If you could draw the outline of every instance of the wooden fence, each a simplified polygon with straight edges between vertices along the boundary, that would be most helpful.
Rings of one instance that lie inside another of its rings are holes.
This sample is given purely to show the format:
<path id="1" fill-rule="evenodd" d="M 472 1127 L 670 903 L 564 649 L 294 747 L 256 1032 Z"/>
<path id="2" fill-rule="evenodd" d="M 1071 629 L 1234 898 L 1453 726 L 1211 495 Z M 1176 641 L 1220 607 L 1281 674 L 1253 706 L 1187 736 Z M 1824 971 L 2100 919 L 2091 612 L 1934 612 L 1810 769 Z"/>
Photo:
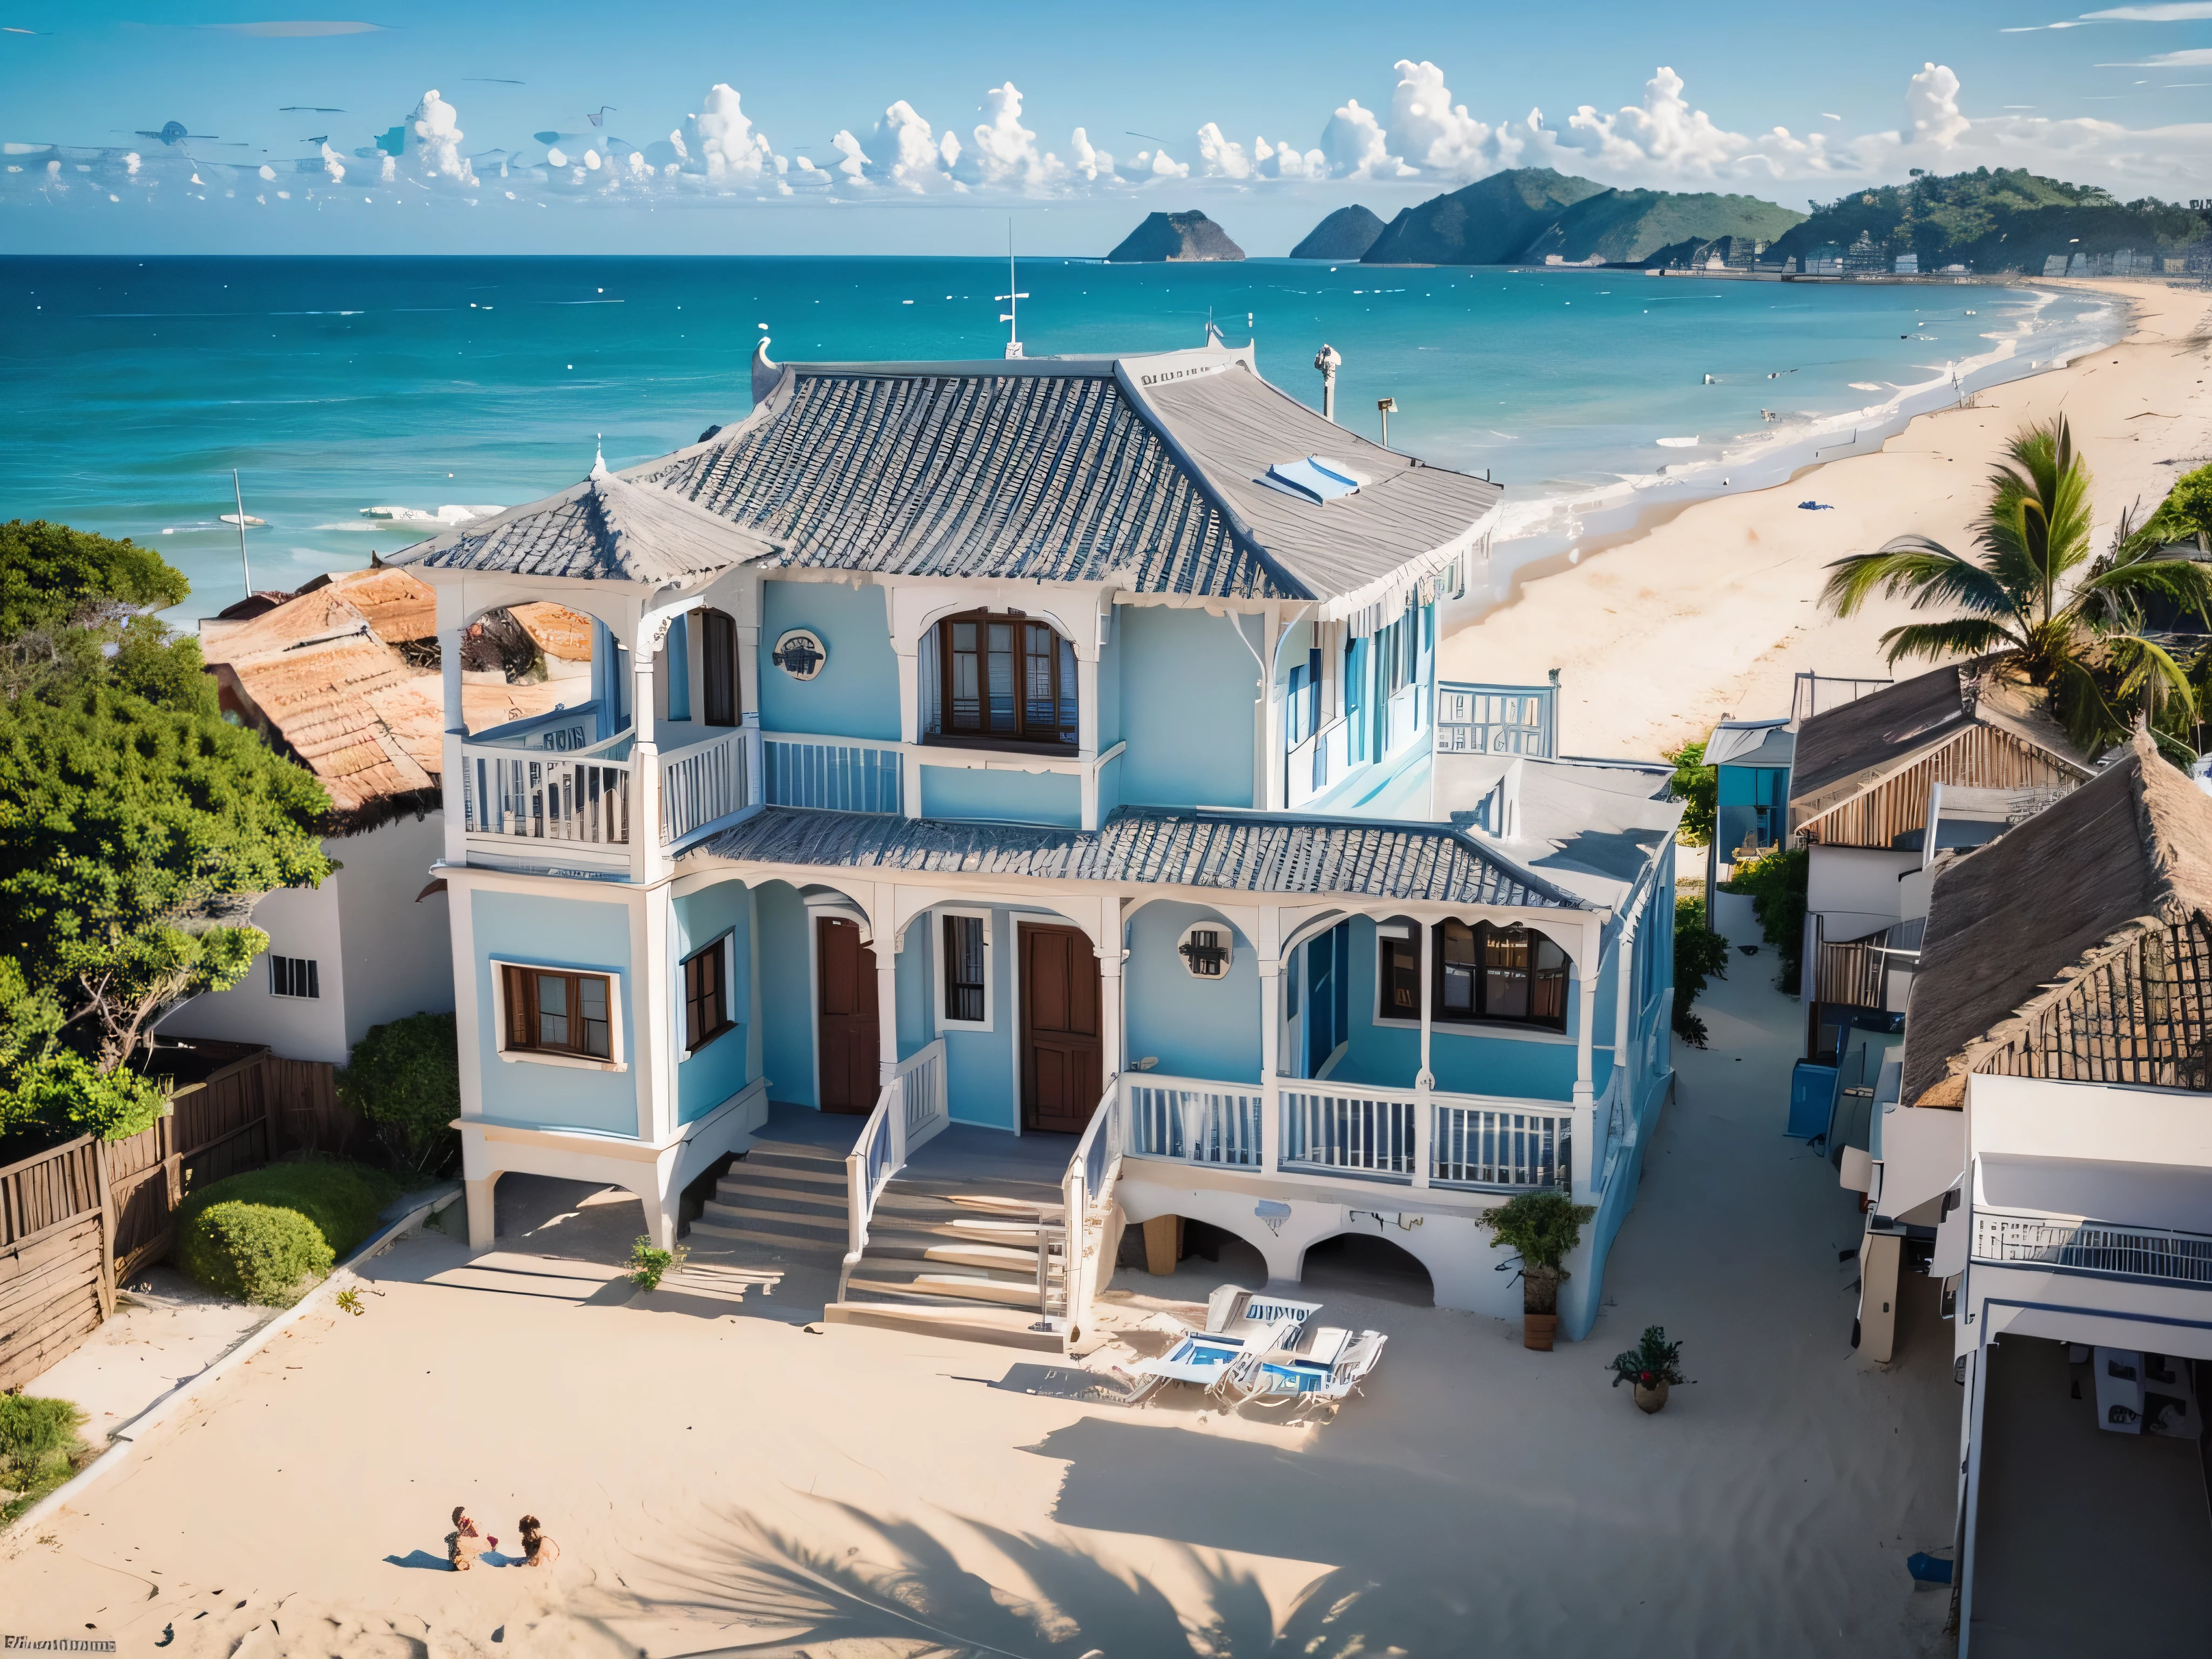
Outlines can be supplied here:
<path id="1" fill-rule="evenodd" d="M 203 1075 L 176 1088 L 170 1114 L 138 1135 L 115 1143 L 84 1137 L 0 1170 L 0 1389 L 23 1385 L 72 1350 L 112 1311 L 116 1287 L 167 1252 L 174 1240 L 174 1213 L 185 1197 L 206 1185 L 299 1151 L 348 1156 L 366 1139 L 362 1124 L 337 1103 L 331 1064 L 285 1060 L 251 1045 L 195 1044 Z"/>

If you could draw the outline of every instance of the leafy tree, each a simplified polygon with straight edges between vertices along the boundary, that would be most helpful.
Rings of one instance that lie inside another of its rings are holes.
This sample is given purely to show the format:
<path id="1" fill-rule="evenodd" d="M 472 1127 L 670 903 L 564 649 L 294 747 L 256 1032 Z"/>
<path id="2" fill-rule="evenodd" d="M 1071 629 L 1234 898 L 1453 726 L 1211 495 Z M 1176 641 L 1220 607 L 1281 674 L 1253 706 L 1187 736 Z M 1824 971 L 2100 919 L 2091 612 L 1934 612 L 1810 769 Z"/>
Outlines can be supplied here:
<path id="1" fill-rule="evenodd" d="M 2188 666 L 2173 654 L 2168 640 L 2144 626 L 2145 611 L 2161 605 L 2212 618 L 2212 568 L 2188 560 L 2160 557 L 2157 540 L 2144 531 L 2124 530 L 2107 556 L 2091 559 L 2090 476 L 2063 417 L 2017 433 L 1990 481 L 1990 495 L 1977 534 L 1978 554 L 1965 557 L 1917 533 L 1896 538 L 1875 552 L 1848 556 L 1832 564 L 1822 600 L 1842 617 L 1855 613 L 1877 590 L 1891 597 L 1910 596 L 1916 611 L 1949 607 L 1956 613 L 1945 620 L 1900 624 L 1882 635 L 1891 664 L 1913 658 L 1939 662 L 1959 656 L 1991 654 L 2001 669 L 2047 694 L 2053 711 L 2082 746 L 2100 750 L 2125 737 L 2139 708 L 2160 729 L 2167 751 L 2187 754 L 2173 736 L 2197 719 L 2197 696 Z"/>
<path id="2" fill-rule="evenodd" d="M 1732 878 L 1723 884 L 1723 890 L 1752 896 L 1755 915 L 1761 925 L 1762 936 L 1779 956 L 1778 984 L 1790 990 L 1801 981 L 1804 925 L 1807 915 L 1810 852 L 1802 847 L 1774 850 L 1756 860 L 1735 865 Z"/>
<path id="3" fill-rule="evenodd" d="M 372 1123 L 397 1167 L 427 1178 L 439 1175 L 456 1160 L 459 1151 L 459 1133 L 450 1126 L 460 1112 L 457 1030 L 453 1013 L 421 1013 L 372 1028 L 352 1050 L 348 1066 L 336 1075 L 339 1101 Z"/>
<path id="4" fill-rule="evenodd" d="M 316 884 L 333 867 L 319 848 L 329 800 L 313 776 L 222 716 L 194 641 L 173 639 L 147 611 L 186 593 L 184 578 L 149 550 L 52 525 L 0 526 L 0 659 L 11 682 L 0 715 L 0 1135 L 54 1137 L 92 1129 L 117 1139 L 143 1129 L 163 1108 L 160 1083 L 131 1068 L 152 1018 L 180 998 L 235 984 L 268 940 L 246 921 L 254 901 L 276 887 Z"/>
<path id="5" fill-rule="evenodd" d="M 2212 538 L 2212 465 L 2207 465 L 2179 477 L 2164 502 L 2145 526 L 2145 535 L 2162 544 L 2180 541 L 2193 536 L 2199 538 Z"/>
<path id="6" fill-rule="evenodd" d="M 1662 756 L 1674 769 L 1670 785 L 1673 798 L 1686 804 L 1678 837 L 1682 846 L 1702 847 L 1709 844 L 1715 831 L 1717 804 L 1717 769 L 1704 763 L 1705 743 L 1687 742 L 1674 750 L 1662 752 Z"/>
<path id="7" fill-rule="evenodd" d="M 1692 1011 L 1694 1000 L 1713 978 L 1726 978 L 1728 944 L 1724 937 L 1709 928 L 1705 900 L 1695 896 L 1678 896 L 1676 902 L 1672 1021 L 1672 1030 L 1689 1046 L 1704 1048 L 1708 1042 L 1705 1023 Z"/>

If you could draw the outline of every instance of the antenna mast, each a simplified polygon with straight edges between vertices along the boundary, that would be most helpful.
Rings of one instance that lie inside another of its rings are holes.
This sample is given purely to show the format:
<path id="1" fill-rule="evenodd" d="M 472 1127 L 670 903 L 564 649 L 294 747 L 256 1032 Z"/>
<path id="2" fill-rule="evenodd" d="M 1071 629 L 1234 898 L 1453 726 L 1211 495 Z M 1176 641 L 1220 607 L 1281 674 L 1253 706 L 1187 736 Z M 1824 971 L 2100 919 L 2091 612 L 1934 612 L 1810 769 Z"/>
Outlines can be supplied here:
<path id="1" fill-rule="evenodd" d="M 251 582 L 250 565 L 247 556 L 246 529 L 246 522 L 242 502 L 242 491 L 237 469 L 233 469 L 234 495 L 240 549 L 241 568 L 245 580 L 246 592 L 249 599 L 253 592 Z"/>
<path id="2" fill-rule="evenodd" d="M 1024 351 L 1018 332 L 1018 311 L 1019 300 L 1030 297 L 1026 292 L 1017 291 L 1013 222 L 1010 216 L 1008 227 L 1009 293 L 994 298 L 1010 305 L 1010 311 L 1000 315 L 999 320 L 1009 324 L 1009 338 L 1004 351 L 1005 358 L 1010 360 L 1023 358 Z"/>

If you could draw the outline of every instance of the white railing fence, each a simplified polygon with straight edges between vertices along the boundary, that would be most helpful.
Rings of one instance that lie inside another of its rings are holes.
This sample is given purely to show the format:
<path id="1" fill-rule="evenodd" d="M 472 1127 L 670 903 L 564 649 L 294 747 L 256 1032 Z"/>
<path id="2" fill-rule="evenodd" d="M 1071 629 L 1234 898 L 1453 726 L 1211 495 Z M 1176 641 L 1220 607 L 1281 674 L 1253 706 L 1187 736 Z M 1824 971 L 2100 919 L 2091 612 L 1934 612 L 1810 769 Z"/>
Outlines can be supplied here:
<path id="1" fill-rule="evenodd" d="M 463 805 L 467 834 L 620 847 L 629 842 L 630 763 L 556 758 L 541 753 L 463 744 Z"/>
<path id="2" fill-rule="evenodd" d="M 2073 1271 L 2153 1279 L 2179 1284 L 2212 1286 L 2212 1237 L 2161 1229 L 1977 1212 L 1973 1218 L 1972 1257 L 1991 1262 L 2049 1266 Z"/>
<path id="3" fill-rule="evenodd" d="M 1072 1348 L 1083 1334 L 1103 1277 L 1103 1258 L 1128 1124 L 1119 1078 L 1110 1079 L 1070 1162 L 1063 1181 L 1062 1279 L 1066 1344 Z"/>
<path id="4" fill-rule="evenodd" d="M 1562 1113 L 1437 1105 L 1433 1108 L 1436 1114 L 1432 1179 L 1437 1184 L 1535 1188 L 1569 1186 L 1571 1172 L 1571 1115 Z"/>
<path id="5" fill-rule="evenodd" d="M 1284 1090 L 1281 1094 L 1281 1163 L 1285 1166 L 1410 1178 L 1418 1166 L 1416 1139 L 1418 1109 L 1413 1096 L 1350 1091 L 1340 1087 L 1314 1091 Z"/>
<path id="6" fill-rule="evenodd" d="M 661 788 L 660 842 L 666 846 L 754 803 L 756 797 L 748 734 L 739 727 L 707 742 L 663 757 L 660 764 Z"/>
<path id="7" fill-rule="evenodd" d="M 1263 1097 L 1256 1090 L 1240 1091 L 1231 1086 L 1189 1079 L 1147 1078 L 1129 1085 L 1131 1118 L 1130 1150 L 1148 1156 L 1193 1163 L 1257 1167 L 1262 1162 Z"/>
<path id="8" fill-rule="evenodd" d="M 852 1273 L 865 1254 L 873 1211 L 886 1186 L 915 1150 L 942 1131 L 949 1121 L 945 1042 L 941 1037 L 899 1064 L 890 1080 L 885 1084 L 847 1160 L 848 1225 L 848 1247 L 841 1269 L 838 1295 L 842 1302 Z"/>
<path id="9" fill-rule="evenodd" d="M 899 746 L 829 739 L 798 738 L 775 736 L 763 741 L 764 799 L 771 805 L 895 815 L 903 811 L 902 752 Z"/>

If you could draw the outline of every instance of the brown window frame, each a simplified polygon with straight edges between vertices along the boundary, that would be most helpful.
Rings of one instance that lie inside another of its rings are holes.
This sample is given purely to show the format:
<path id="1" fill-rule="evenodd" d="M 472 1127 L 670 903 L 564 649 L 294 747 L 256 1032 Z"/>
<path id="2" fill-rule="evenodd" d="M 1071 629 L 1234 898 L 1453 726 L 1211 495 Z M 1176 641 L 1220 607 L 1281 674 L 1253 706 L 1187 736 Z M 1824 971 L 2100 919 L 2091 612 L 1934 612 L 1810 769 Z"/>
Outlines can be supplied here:
<path id="1" fill-rule="evenodd" d="M 615 1063 L 616 994 L 613 976 L 607 974 L 501 964 L 506 1006 L 506 1048 L 511 1052 L 544 1054 L 611 1065 Z M 576 1041 L 544 1042 L 540 983 L 550 979 L 566 981 L 562 1018 Z M 604 1018 L 589 1023 L 584 1012 L 583 985 L 586 981 L 596 981 L 602 988 Z M 594 1051 L 586 1045 L 586 1026 L 594 1022 L 605 1028 L 605 1051 Z"/>
<path id="2" fill-rule="evenodd" d="M 1069 641 L 1048 623 L 1018 613 L 979 610 L 942 618 L 936 625 L 939 681 L 939 730 L 925 740 L 945 746 L 981 747 L 1071 756 L 1079 753 L 1079 692 L 1064 683 L 1063 660 Z M 963 653 L 957 649 L 957 629 L 963 624 L 982 629 L 1006 625 L 1020 631 L 1012 653 L 1016 679 L 1012 727 L 996 731 L 989 726 L 988 637 L 983 635 L 978 648 Z M 1030 665 L 1040 657 L 1035 647 L 1040 636 L 1050 645 L 1044 659 L 1054 717 L 1048 731 L 1039 732 L 1030 726 L 1030 708 L 1034 700 L 1024 694 Z M 964 654 L 976 658 L 978 723 L 971 726 L 956 726 L 954 688 L 958 658 Z M 1063 711 L 1073 712 L 1073 719 L 1062 719 Z"/>
<path id="3" fill-rule="evenodd" d="M 681 961 L 685 1014 L 685 1051 L 695 1054 L 738 1024 L 730 1014 L 728 938 L 727 934 Z M 707 1023 L 703 1017 L 711 1012 L 712 1023 Z"/>
<path id="4" fill-rule="evenodd" d="M 710 726 L 733 727 L 742 723 L 742 690 L 734 619 L 719 611 L 703 608 L 697 613 L 700 619 L 701 704 L 702 723 Z"/>
<path id="5" fill-rule="evenodd" d="M 1418 936 L 1401 938 L 1382 935 L 1377 938 L 1377 1018 L 1416 1021 L 1419 1020 L 1419 941 Z M 1407 994 L 1402 1002 L 1393 996 L 1394 989 L 1404 989 Z"/>
<path id="6" fill-rule="evenodd" d="M 1449 919 L 1435 925 L 1432 941 L 1431 1021 L 1453 1024 L 1506 1024 L 1565 1032 L 1571 960 L 1563 949 L 1540 931 L 1518 924 L 1501 926 L 1487 921 L 1471 925 Z M 1517 972 L 1526 979 L 1528 1007 L 1522 1013 L 1499 1012 L 1492 1006 L 1494 977 Z M 1449 1006 L 1447 993 L 1455 967 L 1463 968 L 1468 976 L 1468 1007 L 1457 1010 Z M 1493 945 L 1523 951 L 1519 967 L 1494 960 Z M 1454 928 L 1466 936 L 1466 957 L 1455 960 L 1449 952 Z M 1556 963 L 1540 966 L 1539 957 L 1547 951 L 1557 957 Z"/>

